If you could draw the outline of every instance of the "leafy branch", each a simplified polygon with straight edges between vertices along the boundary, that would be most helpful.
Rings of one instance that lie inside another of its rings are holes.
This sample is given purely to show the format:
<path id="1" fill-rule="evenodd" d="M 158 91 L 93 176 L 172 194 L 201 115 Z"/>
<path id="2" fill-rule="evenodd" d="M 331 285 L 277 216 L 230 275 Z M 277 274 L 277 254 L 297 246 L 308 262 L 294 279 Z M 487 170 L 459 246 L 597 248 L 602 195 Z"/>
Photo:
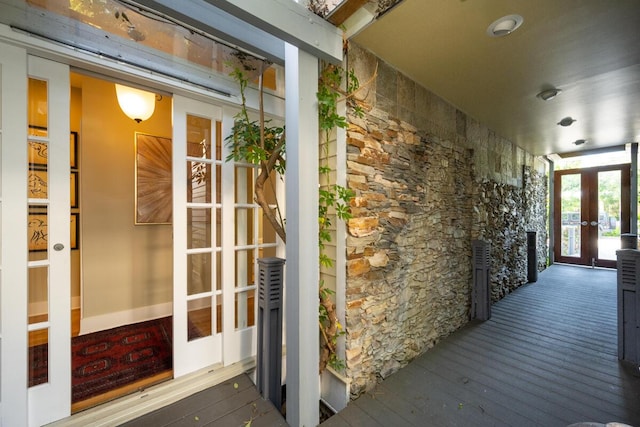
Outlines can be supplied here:
<path id="1" fill-rule="evenodd" d="M 326 245 L 331 242 L 332 217 L 345 221 L 351 218 L 349 201 L 355 196 L 352 190 L 331 182 L 331 173 L 329 147 L 333 131 L 338 128 L 348 128 L 347 117 L 338 114 L 338 103 L 345 98 L 355 114 L 362 114 L 362 110 L 353 100 L 352 96 L 360 87 L 357 79 L 354 73 L 333 65 L 327 65 L 320 73 L 317 96 L 319 113 L 319 127 L 321 134 L 320 164 L 319 168 L 320 182 L 318 206 L 318 224 L 319 264 L 324 267 L 333 267 L 333 260 L 325 253 Z M 243 161 L 260 167 L 260 172 L 255 182 L 254 200 L 262 207 L 266 216 L 282 240 L 286 243 L 285 223 L 278 203 L 273 211 L 267 202 L 264 190 L 265 185 L 272 185 L 275 172 L 283 176 L 286 168 L 285 154 L 285 128 L 280 126 L 270 126 L 271 121 L 264 118 L 263 95 L 262 85 L 259 86 L 259 121 L 251 120 L 247 109 L 245 92 L 249 81 L 246 72 L 236 66 L 230 75 L 239 83 L 241 98 L 241 110 L 235 117 L 231 133 L 225 140 L 232 151 L 226 160 Z M 319 287 L 319 325 L 321 341 L 319 369 L 321 373 L 328 365 L 337 370 L 344 370 L 345 362 L 339 358 L 337 352 L 337 339 L 346 333 L 337 318 L 335 303 L 332 299 L 333 292 L 320 280 Z"/>

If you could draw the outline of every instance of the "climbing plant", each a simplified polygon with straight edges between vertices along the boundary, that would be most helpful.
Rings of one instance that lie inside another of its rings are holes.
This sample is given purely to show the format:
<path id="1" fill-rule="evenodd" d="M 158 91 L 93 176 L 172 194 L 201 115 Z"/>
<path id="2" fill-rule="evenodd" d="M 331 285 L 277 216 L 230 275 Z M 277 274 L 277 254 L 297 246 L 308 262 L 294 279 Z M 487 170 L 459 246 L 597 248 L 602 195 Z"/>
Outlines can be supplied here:
<path id="1" fill-rule="evenodd" d="M 285 136 L 284 127 L 271 125 L 270 121 L 265 119 L 264 115 L 262 86 L 259 84 L 259 96 L 260 104 L 258 120 L 251 120 L 247 109 L 245 92 L 248 85 L 247 70 L 236 66 L 231 75 L 239 84 L 241 100 L 241 108 L 235 119 L 231 134 L 226 139 L 227 144 L 232 150 L 227 160 L 243 161 L 259 166 L 259 173 L 256 179 L 254 191 L 256 201 L 262 208 L 267 218 L 281 239 L 286 243 L 286 234 L 284 220 L 278 205 L 273 210 L 268 203 L 264 193 L 265 185 L 272 183 L 274 174 L 284 174 L 286 166 L 284 155 L 285 149 Z M 325 253 L 325 247 L 331 240 L 331 229 L 333 216 L 340 220 L 347 220 L 351 217 L 349 202 L 353 195 L 351 190 L 330 181 L 329 148 L 334 129 L 348 127 L 346 118 L 338 113 L 338 102 L 342 97 L 349 98 L 348 94 L 358 89 L 358 81 L 353 72 L 347 72 L 339 66 L 326 65 L 320 75 L 317 95 L 319 114 L 319 127 L 321 134 L 320 150 L 318 220 L 319 227 L 318 240 L 321 266 L 328 267 L 333 266 L 333 260 Z M 319 371 L 323 371 L 328 365 L 338 370 L 344 369 L 344 361 L 337 356 L 337 338 L 345 333 L 337 318 L 335 304 L 332 299 L 333 292 L 321 281 L 319 285 L 319 325 L 321 340 Z M 342 87 L 346 77 L 346 88 Z M 361 111 L 355 106 L 355 112 Z"/>

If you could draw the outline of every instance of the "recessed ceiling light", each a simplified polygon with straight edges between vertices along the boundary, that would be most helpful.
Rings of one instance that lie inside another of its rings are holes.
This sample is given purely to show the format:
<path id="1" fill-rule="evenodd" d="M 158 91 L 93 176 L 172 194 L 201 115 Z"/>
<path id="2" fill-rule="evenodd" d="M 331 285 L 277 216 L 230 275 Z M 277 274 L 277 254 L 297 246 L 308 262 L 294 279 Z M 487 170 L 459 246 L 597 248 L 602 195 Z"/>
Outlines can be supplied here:
<path id="1" fill-rule="evenodd" d="M 573 144 L 577 146 L 585 144 L 588 141 L 584 139 L 579 139 L 573 142 Z"/>
<path id="2" fill-rule="evenodd" d="M 487 29 L 487 34 L 491 37 L 502 37 L 510 34 L 522 25 L 523 21 L 522 16 L 513 14 L 515 15 L 508 15 L 500 18 L 493 22 Z"/>
<path id="3" fill-rule="evenodd" d="M 572 125 L 576 120 L 569 116 L 562 119 L 557 124 L 562 126 L 565 127 Z"/>
<path id="4" fill-rule="evenodd" d="M 545 101 L 551 100 L 552 99 L 556 97 L 561 91 L 560 89 L 555 88 L 551 88 L 542 91 L 536 95 L 539 98 Z"/>

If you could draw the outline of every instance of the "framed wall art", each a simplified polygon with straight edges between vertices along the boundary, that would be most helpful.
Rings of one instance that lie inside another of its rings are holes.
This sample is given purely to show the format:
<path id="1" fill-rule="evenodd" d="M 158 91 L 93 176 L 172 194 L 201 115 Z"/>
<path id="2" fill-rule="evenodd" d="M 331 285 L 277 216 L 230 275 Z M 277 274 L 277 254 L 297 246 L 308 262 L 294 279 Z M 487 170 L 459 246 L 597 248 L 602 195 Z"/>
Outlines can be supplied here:
<path id="1" fill-rule="evenodd" d="M 70 202 L 71 208 L 78 208 L 78 171 L 70 171 Z"/>
<path id="2" fill-rule="evenodd" d="M 71 250 L 79 248 L 79 213 L 71 213 L 70 220 L 70 246 Z"/>
<path id="3" fill-rule="evenodd" d="M 70 134 L 70 166 L 73 170 L 78 168 L 78 133 L 73 130 Z"/>
<path id="4" fill-rule="evenodd" d="M 46 169 L 31 169 L 31 167 L 28 171 L 28 189 L 27 187 L 28 198 L 45 199 L 48 197 L 48 173 Z"/>
<path id="5" fill-rule="evenodd" d="M 33 212 L 31 210 L 28 214 L 28 239 L 29 237 L 28 247 L 30 252 L 46 251 L 48 247 L 48 216 L 46 212 Z"/>
<path id="6" fill-rule="evenodd" d="M 170 224 L 172 220 L 172 148 L 171 139 L 139 133 L 136 133 L 135 162 L 135 224 Z"/>

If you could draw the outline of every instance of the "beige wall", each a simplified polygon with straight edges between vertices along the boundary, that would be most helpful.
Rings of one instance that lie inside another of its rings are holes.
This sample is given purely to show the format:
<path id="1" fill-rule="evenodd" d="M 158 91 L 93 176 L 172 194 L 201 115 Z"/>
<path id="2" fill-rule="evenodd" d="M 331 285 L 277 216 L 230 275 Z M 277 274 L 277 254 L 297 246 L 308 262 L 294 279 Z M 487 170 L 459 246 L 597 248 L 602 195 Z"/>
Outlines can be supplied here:
<path id="1" fill-rule="evenodd" d="M 150 119 L 138 124 L 124 115 L 118 106 L 113 83 L 85 77 L 82 80 L 82 113 L 80 133 L 80 209 L 81 237 L 83 318 L 130 310 L 146 306 L 170 302 L 172 298 L 172 234 L 170 225 L 134 225 L 134 199 L 135 131 L 170 138 L 172 134 L 171 99 L 167 97 L 156 103 L 156 111 Z"/>

